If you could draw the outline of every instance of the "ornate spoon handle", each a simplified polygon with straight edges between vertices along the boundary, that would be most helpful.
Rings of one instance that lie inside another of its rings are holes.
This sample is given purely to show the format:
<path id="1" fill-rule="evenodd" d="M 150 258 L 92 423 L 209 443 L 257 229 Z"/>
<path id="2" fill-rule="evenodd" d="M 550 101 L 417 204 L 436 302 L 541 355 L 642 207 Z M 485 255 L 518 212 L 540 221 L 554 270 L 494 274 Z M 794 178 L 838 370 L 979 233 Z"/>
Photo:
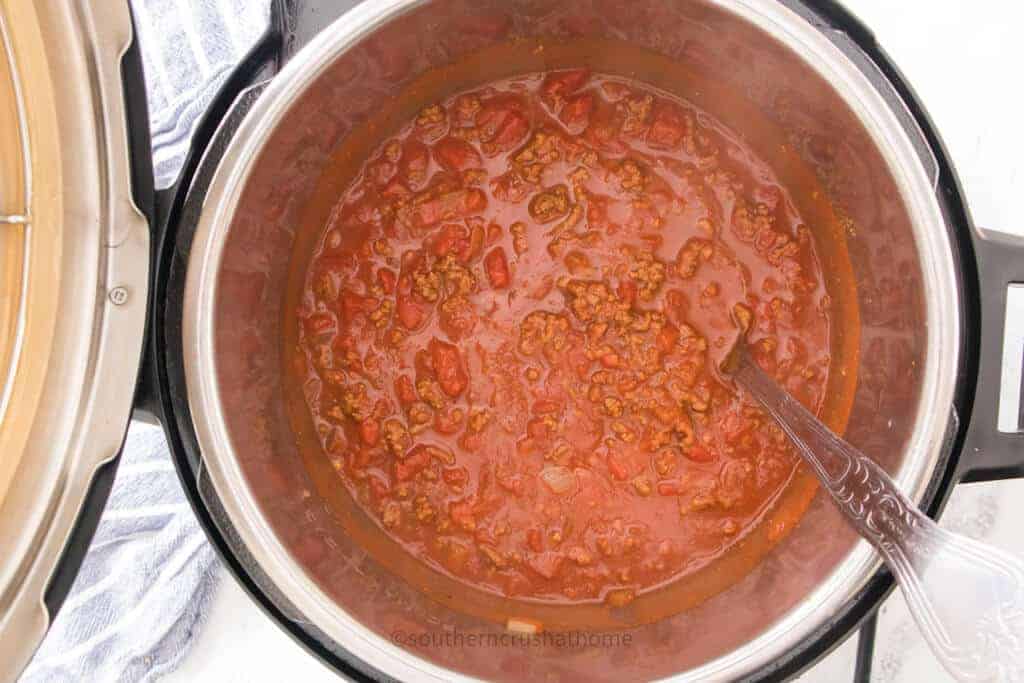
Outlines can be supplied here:
<path id="1" fill-rule="evenodd" d="M 897 579 L 916 622 L 937 657 L 952 675 L 963 681 L 1024 681 L 1024 562 L 1008 553 L 944 530 L 916 508 L 878 465 L 836 435 L 760 369 L 743 348 L 737 350 L 731 364 L 734 378 L 773 416 L 818 476 L 827 491 L 855 529 L 877 549 Z"/>

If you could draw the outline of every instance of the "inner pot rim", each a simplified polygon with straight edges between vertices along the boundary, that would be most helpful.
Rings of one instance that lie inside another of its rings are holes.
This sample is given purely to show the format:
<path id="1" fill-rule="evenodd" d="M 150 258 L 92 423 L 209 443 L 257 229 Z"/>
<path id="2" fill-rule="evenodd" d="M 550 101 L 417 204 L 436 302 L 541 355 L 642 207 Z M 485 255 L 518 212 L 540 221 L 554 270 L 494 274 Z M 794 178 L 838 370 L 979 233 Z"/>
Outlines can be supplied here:
<path id="1" fill-rule="evenodd" d="M 472 680 L 429 662 L 377 635 L 342 609 L 311 579 L 280 542 L 263 513 L 240 468 L 222 410 L 215 347 L 217 285 L 226 237 L 248 179 L 270 136 L 295 103 L 337 59 L 377 29 L 429 0 L 369 0 L 346 14 L 299 52 L 267 87 L 233 137 L 208 190 L 190 254 L 184 299 L 183 347 L 194 350 L 184 358 L 189 405 L 205 469 L 235 531 L 274 585 L 306 619 L 355 656 L 386 674 L 401 679 Z M 909 214 L 920 258 L 926 308 L 926 356 L 914 430 L 904 451 L 913 455 L 904 459 L 896 476 L 899 486 L 917 502 L 923 498 L 948 437 L 960 349 L 960 303 L 952 247 L 935 190 L 935 183 L 899 115 L 862 70 L 827 36 L 777 0 L 710 0 L 715 5 L 752 24 L 786 46 L 833 86 L 874 141 L 894 178 Z M 877 570 L 882 562 L 866 541 L 859 541 L 842 563 L 800 603 L 752 641 L 671 680 L 694 681 L 725 675 L 742 676 L 776 659 L 825 623 Z"/>

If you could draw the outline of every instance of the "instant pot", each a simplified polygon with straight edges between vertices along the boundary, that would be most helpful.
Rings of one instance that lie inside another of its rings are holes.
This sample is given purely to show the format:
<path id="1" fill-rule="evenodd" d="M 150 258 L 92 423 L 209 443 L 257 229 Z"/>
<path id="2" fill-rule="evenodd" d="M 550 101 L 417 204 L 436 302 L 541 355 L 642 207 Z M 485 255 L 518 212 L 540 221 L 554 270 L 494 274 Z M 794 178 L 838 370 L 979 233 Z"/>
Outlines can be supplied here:
<path id="1" fill-rule="evenodd" d="M 13 679 L 27 664 L 70 588 L 110 491 L 128 421 L 134 417 L 162 424 L 186 494 L 224 563 L 269 617 L 337 672 L 356 679 L 681 680 L 773 680 L 791 677 L 815 662 L 872 615 L 894 584 L 878 557 L 819 495 L 800 525 L 741 581 L 694 609 L 648 625 L 622 624 L 631 647 L 566 649 L 546 642 L 530 648 L 423 647 L 396 634 L 502 634 L 504 626 L 450 609 L 443 596 L 411 589 L 347 537 L 309 482 L 281 403 L 282 295 L 302 213 L 333 150 L 419 74 L 503 43 L 524 46 L 594 39 L 619 41 L 663 59 L 707 69 L 765 114 L 827 190 L 857 282 L 860 317 L 858 384 L 845 438 L 881 463 L 930 516 L 937 516 L 955 484 L 1024 476 L 1024 443 L 1019 424 L 998 429 L 1007 287 L 1024 283 L 1024 241 L 974 227 L 949 156 L 919 100 L 866 28 L 836 2 L 788 0 L 366 0 L 272 0 L 270 29 L 228 79 L 200 123 L 179 181 L 167 190 L 154 190 L 143 72 L 127 3 L 104 0 L 0 0 L 0 598 L 0 679 Z M 533 70 L 562 67 L 536 50 Z"/>

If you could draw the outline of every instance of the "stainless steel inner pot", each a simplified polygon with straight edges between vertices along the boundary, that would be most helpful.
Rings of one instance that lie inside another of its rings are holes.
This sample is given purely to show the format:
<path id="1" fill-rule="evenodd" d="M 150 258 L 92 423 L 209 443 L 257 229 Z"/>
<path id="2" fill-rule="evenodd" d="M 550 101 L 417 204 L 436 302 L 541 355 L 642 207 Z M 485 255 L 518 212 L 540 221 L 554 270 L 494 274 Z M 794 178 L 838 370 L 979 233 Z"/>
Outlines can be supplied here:
<path id="1" fill-rule="evenodd" d="M 370 0 L 344 16 L 305 47 L 264 90 L 232 139 L 206 195 L 188 263 L 183 325 L 188 402 L 202 456 L 200 488 L 217 499 L 222 523 L 248 554 L 260 582 L 289 618 L 307 625 L 327 647 L 374 670 L 404 680 L 483 678 L 630 680 L 667 677 L 696 681 L 740 678 L 781 657 L 830 621 L 879 568 L 880 560 L 866 543 L 856 539 L 821 495 L 793 533 L 739 583 L 693 610 L 631 631 L 629 647 L 471 649 L 440 646 L 403 646 L 393 634 L 500 633 L 505 629 L 452 611 L 400 582 L 345 536 L 307 480 L 282 404 L 282 297 L 300 216 L 331 150 L 417 75 L 500 41 L 544 36 L 612 38 L 654 51 L 669 58 L 711 68 L 786 132 L 787 140 L 817 172 L 843 222 L 856 280 L 861 322 L 858 386 L 846 438 L 882 463 L 915 501 L 923 498 L 957 421 L 952 402 L 960 352 L 961 308 L 953 250 L 936 190 L 937 166 L 899 98 L 868 79 L 858 50 L 845 35 L 821 32 L 798 7 L 771 0 L 590 0 L 565 4 L 556 0 Z"/>

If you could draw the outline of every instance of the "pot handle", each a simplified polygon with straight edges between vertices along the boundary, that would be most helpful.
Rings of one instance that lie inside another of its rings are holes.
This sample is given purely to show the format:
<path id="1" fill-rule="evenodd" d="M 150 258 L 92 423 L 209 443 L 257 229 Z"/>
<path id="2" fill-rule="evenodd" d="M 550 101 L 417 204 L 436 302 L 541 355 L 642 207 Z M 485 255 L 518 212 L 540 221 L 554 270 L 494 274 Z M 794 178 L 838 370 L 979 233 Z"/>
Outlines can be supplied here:
<path id="1" fill-rule="evenodd" d="M 1020 372 L 1010 372 L 1012 387 L 1004 387 L 1006 369 L 1020 368 L 1024 353 L 1024 237 L 978 229 L 974 245 L 978 266 L 981 308 L 981 322 L 979 332 L 977 385 L 972 413 L 960 461 L 961 476 L 965 482 L 983 481 L 1024 477 L 1024 432 L 1021 427 L 1024 416 L 1024 383 Z M 1010 406 L 1002 406 L 1003 413 L 1000 421 L 1000 398 L 1003 394 L 1017 398 L 1017 410 L 1011 415 L 1006 414 Z M 1008 309 L 1008 303 L 1014 304 L 1014 310 Z"/>
<path id="2" fill-rule="evenodd" d="M 270 23 L 272 30 L 278 32 L 282 39 L 282 48 L 278 56 L 278 70 L 299 50 L 345 13 L 361 4 L 364 0 L 303 0 L 299 3 L 295 0 L 270 0 Z"/>

